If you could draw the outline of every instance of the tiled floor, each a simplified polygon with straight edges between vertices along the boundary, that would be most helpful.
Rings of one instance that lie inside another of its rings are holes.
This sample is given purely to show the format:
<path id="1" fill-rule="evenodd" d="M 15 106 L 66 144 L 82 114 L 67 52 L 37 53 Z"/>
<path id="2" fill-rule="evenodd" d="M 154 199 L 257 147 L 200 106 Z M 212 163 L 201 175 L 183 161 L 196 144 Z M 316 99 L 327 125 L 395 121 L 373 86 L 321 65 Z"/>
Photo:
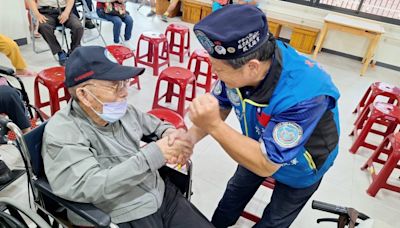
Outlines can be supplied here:
<path id="1" fill-rule="evenodd" d="M 353 207 L 367 214 L 373 218 L 384 221 L 394 227 L 400 227 L 400 194 L 384 190 L 381 190 L 375 198 L 366 195 L 366 190 L 371 180 L 368 174 L 360 170 L 361 166 L 372 152 L 365 150 L 361 150 L 355 155 L 348 153 L 352 140 L 348 135 L 355 117 L 350 113 L 366 89 L 372 82 L 381 81 L 400 86 L 400 72 L 378 67 L 368 69 L 366 76 L 359 77 L 360 62 L 325 53 L 321 53 L 318 57 L 318 61 L 332 76 L 341 93 L 341 98 L 339 102 L 341 125 L 340 153 L 334 165 L 326 175 L 319 189 L 312 198 L 340 205 Z M 194 164 L 193 187 L 193 193 L 192 202 L 210 219 L 213 212 L 224 191 L 225 185 L 236 168 L 236 164 L 211 137 L 207 137 L 197 145 L 192 159 Z M 149 110 L 151 106 L 157 77 L 152 76 L 152 72 L 149 68 L 141 78 L 142 90 L 130 89 L 129 102 L 145 111 Z M 139 34 L 145 31 L 154 31 L 163 32 L 167 25 L 157 17 L 149 18 L 145 16 L 150 8 L 144 7 L 138 12 L 136 4 L 129 4 L 129 10 L 135 21 L 133 40 L 136 43 Z M 20 47 L 30 68 L 37 71 L 57 64 L 49 52 L 38 54 L 33 53 L 31 44 Z M 332 224 L 316 225 L 316 219 L 320 217 L 327 217 L 331 215 L 311 209 L 310 201 L 305 207 L 292 226 L 296 228 L 321 227 L 336 227 Z M 0 196 L 7 196 L 12 197 L 27 205 L 26 177 L 15 182 L 7 188 L 0 192 Z M 248 210 L 261 214 L 271 195 L 270 189 L 260 189 L 248 206 Z M 1 157 L 12 167 L 23 167 L 16 149 L 10 146 L 0 146 Z M 103 33 L 108 43 L 112 44 L 112 27 L 110 23 L 103 23 Z M 32 99 L 33 78 L 24 78 L 25 84 Z M 227 120 L 229 124 L 239 130 L 239 125 L 234 115 L 230 115 Z M 241 218 L 234 227 L 249 227 L 253 224 Z M 179 64 L 177 56 L 172 56 L 172 65 L 181 66 L 186 66 L 188 58 L 184 64 Z M 200 46 L 194 35 L 192 35 L 192 50 Z M 82 45 L 103 45 L 99 38 L 98 39 Z M 399 173 L 396 173 L 392 181 L 399 184 Z M 181 22 L 177 17 L 170 22 L 178 22 L 192 27 L 193 25 Z M 9 64 L 4 56 L 0 56 L 1 64 Z M 91 31 L 85 31 L 85 36 L 95 33 Z M 190 125 L 189 121 L 187 117 L 186 122 Z"/>

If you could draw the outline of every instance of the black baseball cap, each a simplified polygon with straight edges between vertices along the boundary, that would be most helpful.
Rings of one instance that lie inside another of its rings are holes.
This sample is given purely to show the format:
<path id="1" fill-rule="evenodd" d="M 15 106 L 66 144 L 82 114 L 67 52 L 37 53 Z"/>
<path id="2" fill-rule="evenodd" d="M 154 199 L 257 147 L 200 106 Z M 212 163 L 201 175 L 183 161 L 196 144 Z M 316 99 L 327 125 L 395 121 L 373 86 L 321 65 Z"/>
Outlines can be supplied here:
<path id="1" fill-rule="evenodd" d="M 143 68 L 124 66 L 120 65 L 106 48 L 99 46 L 82 46 L 84 47 L 79 47 L 74 50 L 69 57 L 66 63 L 65 72 L 65 85 L 69 88 L 91 79 L 114 81 L 124 80 L 141 75 L 146 70 Z"/>
<path id="2" fill-rule="evenodd" d="M 269 39 L 268 25 L 266 15 L 262 10 L 252 5 L 230 4 L 212 13 L 196 24 L 193 29 L 196 36 L 201 44 L 211 56 L 217 59 L 236 59 L 248 55 L 256 50 Z"/>

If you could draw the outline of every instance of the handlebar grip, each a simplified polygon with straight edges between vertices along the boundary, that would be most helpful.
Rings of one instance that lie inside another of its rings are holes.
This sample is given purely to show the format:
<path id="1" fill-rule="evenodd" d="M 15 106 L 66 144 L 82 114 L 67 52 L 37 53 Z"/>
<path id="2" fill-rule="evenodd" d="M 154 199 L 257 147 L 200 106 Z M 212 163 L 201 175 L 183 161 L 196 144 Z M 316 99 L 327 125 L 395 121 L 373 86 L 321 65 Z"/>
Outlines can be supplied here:
<path id="1" fill-rule="evenodd" d="M 319 201 L 313 200 L 312 203 L 312 209 L 315 209 L 323 211 L 340 215 L 347 215 L 348 213 L 348 208 L 327 203 Z M 358 218 L 362 219 L 363 220 L 369 219 L 369 216 L 368 216 L 363 213 L 359 212 Z"/>
<path id="2" fill-rule="evenodd" d="M 315 209 L 321 210 L 327 212 L 337 214 L 347 214 L 347 208 L 345 207 L 338 206 L 331 204 L 319 201 L 313 200 L 312 203 L 312 208 Z"/>

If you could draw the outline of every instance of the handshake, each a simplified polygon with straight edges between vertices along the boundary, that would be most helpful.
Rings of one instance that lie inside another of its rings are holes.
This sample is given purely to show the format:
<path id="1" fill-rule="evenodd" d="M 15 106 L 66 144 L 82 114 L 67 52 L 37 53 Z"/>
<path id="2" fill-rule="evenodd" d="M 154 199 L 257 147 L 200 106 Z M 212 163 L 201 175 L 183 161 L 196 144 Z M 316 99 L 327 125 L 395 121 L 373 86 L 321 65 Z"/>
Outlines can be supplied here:
<path id="1" fill-rule="evenodd" d="M 189 159 L 193 152 L 194 143 L 189 134 L 185 130 L 181 129 L 168 129 L 163 135 L 163 137 L 159 140 L 155 142 L 159 147 L 164 156 L 165 159 L 168 164 L 179 164 L 184 165 Z"/>

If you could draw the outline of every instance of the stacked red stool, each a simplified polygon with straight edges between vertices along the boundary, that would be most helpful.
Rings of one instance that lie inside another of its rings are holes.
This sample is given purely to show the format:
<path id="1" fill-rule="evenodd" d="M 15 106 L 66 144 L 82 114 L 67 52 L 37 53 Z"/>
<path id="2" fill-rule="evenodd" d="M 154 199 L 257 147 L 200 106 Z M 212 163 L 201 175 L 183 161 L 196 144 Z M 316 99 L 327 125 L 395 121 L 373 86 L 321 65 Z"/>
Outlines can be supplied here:
<path id="1" fill-rule="evenodd" d="M 360 146 L 375 150 L 378 146 L 366 142 L 367 135 L 370 133 L 385 137 L 394 132 L 397 127 L 400 123 L 400 109 L 398 106 L 388 103 L 379 102 L 375 102 L 366 107 L 363 111 L 355 124 L 354 128 L 351 134 L 355 136 L 355 140 L 349 151 L 352 153 L 356 153 Z M 386 131 L 380 131 L 372 128 L 373 124 L 378 124 L 386 127 Z"/>
<path id="2" fill-rule="evenodd" d="M 67 101 L 70 99 L 70 95 L 67 89 L 64 84 L 65 76 L 65 71 L 64 67 L 58 66 L 60 67 L 54 67 L 43 70 L 39 72 L 34 82 L 34 95 L 35 105 L 39 110 L 45 119 L 49 119 L 49 116 L 45 114 L 42 110 L 42 108 L 49 106 L 51 111 L 51 116 L 55 114 L 60 108 L 60 101 Z M 49 101 L 43 102 L 41 98 L 39 84 L 41 84 L 47 88 L 49 93 Z M 60 89 L 64 90 L 64 96 L 59 97 L 58 92 Z"/>
<path id="3" fill-rule="evenodd" d="M 259 217 L 258 216 L 246 211 L 243 211 L 241 214 L 241 216 L 253 222 L 257 223 L 262 219 Z M 275 180 L 273 178 L 269 177 L 267 177 L 263 182 L 261 185 L 268 188 L 273 189 L 274 189 L 275 185 Z"/>
<path id="4" fill-rule="evenodd" d="M 210 57 L 206 50 L 202 49 L 196 49 L 192 54 L 190 57 L 188 64 L 188 69 L 192 71 L 196 77 L 197 85 L 197 87 L 204 88 L 206 92 L 210 92 L 211 91 L 212 83 L 212 79 L 217 79 L 217 77 L 212 71 L 212 66 L 211 62 Z M 205 83 L 203 84 L 199 82 L 198 77 L 200 76 L 205 76 Z M 201 72 L 201 66 L 204 62 L 207 66 L 207 71 L 203 72 L 202 70 Z"/>
<path id="5" fill-rule="evenodd" d="M 134 66 L 137 66 L 136 57 L 132 50 L 127 47 L 120 45 L 110 45 L 106 46 L 106 48 L 112 55 L 120 65 L 124 65 L 123 64 L 124 61 L 133 57 L 134 62 Z M 137 84 L 137 88 L 140 90 L 141 89 L 139 79 L 139 77 L 137 76 L 131 80 L 130 85 Z"/>
<path id="6" fill-rule="evenodd" d="M 177 113 L 171 110 L 163 108 L 157 108 L 149 111 L 148 113 L 153 115 L 162 120 L 170 123 L 178 129 L 181 128 L 185 130 L 187 130 L 183 117 Z"/>
<path id="7" fill-rule="evenodd" d="M 165 35 L 163 34 L 152 32 L 146 32 L 141 34 L 138 41 L 136 54 L 137 58 L 137 64 L 142 64 L 153 68 L 153 76 L 157 76 L 159 72 L 159 68 L 165 65 L 170 66 L 169 51 L 169 47 L 167 39 Z M 148 43 L 148 48 L 146 53 L 140 53 L 140 49 L 142 41 Z M 164 60 L 161 63 L 160 60 Z"/>
<path id="8" fill-rule="evenodd" d="M 178 55 L 180 63 L 182 63 L 186 54 L 190 57 L 190 30 L 187 26 L 174 24 L 170 24 L 167 28 L 165 32 L 165 36 L 166 36 L 169 42 L 169 53 L 171 54 Z M 181 35 L 178 43 L 175 42 L 175 35 L 177 34 Z M 178 47 L 178 51 L 174 51 L 174 47 Z"/>
<path id="9" fill-rule="evenodd" d="M 400 169 L 398 163 L 400 159 L 400 132 L 388 135 L 365 164 L 362 168 L 363 170 L 368 169 L 372 176 L 372 182 L 367 190 L 368 194 L 374 197 L 378 192 L 382 188 L 397 192 L 400 192 L 400 187 L 389 184 L 386 182 L 395 168 Z M 374 162 L 379 163 L 384 165 L 377 175 L 373 165 Z M 382 154 L 386 154 L 388 156 L 386 162 L 378 157 Z M 390 144 L 390 147 L 387 146 Z"/>
<path id="10" fill-rule="evenodd" d="M 378 97 L 384 97 L 388 98 L 387 103 L 389 103 L 394 104 L 399 106 L 400 104 L 400 88 L 383 82 L 374 82 L 376 83 L 372 83 L 366 92 L 353 112 L 353 113 L 357 113 L 361 116 L 362 110 L 366 107 L 368 107 L 371 103 L 375 102 Z"/>
<path id="11" fill-rule="evenodd" d="M 190 101 L 195 98 L 196 94 L 196 80 L 194 74 L 190 71 L 184 68 L 178 67 L 169 67 L 162 71 L 158 79 L 155 92 L 152 109 L 159 108 L 167 108 L 160 105 L 159 102 L 164 98 L 167 103 L 171 102 L 173 96 L 178 98 L 178 104 L 176 109 L 170 109 L 175 111 L 183 117 L 186 114 L 187 110 L 185 107 L 185 101 Z M 162 81 L 167 82 L 167 91 L 160 97 L 160 86 Z M 186 89 L 188 85 L 192 85 L 191 97 L 186 96 Z M 174 93 L 174 85 L 177 85 L 179 88 L 179 93 Z"/>

